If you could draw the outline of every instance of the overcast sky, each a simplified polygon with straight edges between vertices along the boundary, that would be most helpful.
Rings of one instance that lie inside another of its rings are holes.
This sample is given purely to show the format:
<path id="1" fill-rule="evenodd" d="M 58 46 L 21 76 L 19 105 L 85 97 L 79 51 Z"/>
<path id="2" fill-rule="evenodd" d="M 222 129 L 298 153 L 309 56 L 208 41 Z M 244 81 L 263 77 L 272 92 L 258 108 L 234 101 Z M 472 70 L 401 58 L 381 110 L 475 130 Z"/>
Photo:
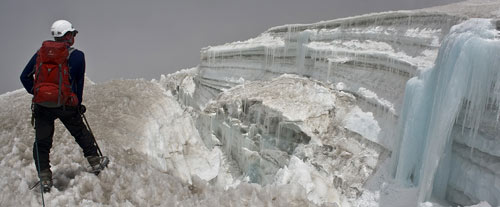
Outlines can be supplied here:
<path id="1" fill-rule="evenodd" d="M 160 75 L 174 72 L 181 69 L 193 67 L 200 63 L 200 49 L 203 47 L 252 38 L 272 27 L 286 24 L 309 23 L 375 12 L 424 8 L 456 2 L 461 0 L 244 0 L 123 0 L 0 0 L 0 94 L 22 88 L 19 80 L 19 76 L 27 62 L 40 46 L 42 41 L 51 38 L 49 30 L 52 23 L 59 19 L 69 20 L 79 32 L 74 46 L 85 53 L 87 64 L 87 75 L 95 82 L 101 82 L 113 79 L 132 78 L 158 79 Z"/>

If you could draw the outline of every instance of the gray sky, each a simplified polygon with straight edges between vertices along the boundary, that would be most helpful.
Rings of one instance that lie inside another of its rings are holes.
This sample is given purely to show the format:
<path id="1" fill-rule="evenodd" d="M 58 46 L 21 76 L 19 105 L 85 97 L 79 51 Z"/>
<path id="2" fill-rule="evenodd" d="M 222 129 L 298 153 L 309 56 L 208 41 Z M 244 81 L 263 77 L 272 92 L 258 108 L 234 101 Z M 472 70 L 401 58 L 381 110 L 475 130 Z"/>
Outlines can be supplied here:
<path id="1" fill-rule="evenodd" d="M 87 75 L 95 82 L 124 78 L 144 78 L 148 80 L 182 69 L 196 66 L 200 61 L 200 49 L 207 46 L 248 39 L 256 36 L 271 27 L 287 24 L 302 23 L 309 23 L 374 12 L 423 8 L 461 1 L 458 0 L 250 0 L 130 0 L 0 0 L 0 94 L 22 88 L 19 76 L 27 62 L 40 46 L 43 40 L 51 39 L 49 31 L 53 21 L 60 19 L 69 20 L 79 32 L 74 46 L 85 53 L 87 64 Z"/>

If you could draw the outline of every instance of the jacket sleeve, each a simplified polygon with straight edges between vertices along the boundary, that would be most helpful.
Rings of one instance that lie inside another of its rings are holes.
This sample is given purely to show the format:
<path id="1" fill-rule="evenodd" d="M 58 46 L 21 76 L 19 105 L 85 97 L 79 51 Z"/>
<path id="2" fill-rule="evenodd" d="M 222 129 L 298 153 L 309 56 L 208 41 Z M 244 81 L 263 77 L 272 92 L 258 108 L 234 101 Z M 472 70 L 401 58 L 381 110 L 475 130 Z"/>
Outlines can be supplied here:
<path id="1" fill-rule="evenodd" d="M 34 78 L 35 67 L 37 56 L 36 52 L 32 57 L 28 63 L 25 67 L 21 74 L 20 79 L 24 87 L 28 93 L 33 94 Z"/>
<path id="2" fill-rule="evenodd" d="M 77 95 L 79 102 L 80 105 L 83 99 L 83 92 L 85 76 L 85 57 L 83 52 L 78 50 L 73 51 L 69 59 L 70 73 L 72 84 L 72 91 Z"/>

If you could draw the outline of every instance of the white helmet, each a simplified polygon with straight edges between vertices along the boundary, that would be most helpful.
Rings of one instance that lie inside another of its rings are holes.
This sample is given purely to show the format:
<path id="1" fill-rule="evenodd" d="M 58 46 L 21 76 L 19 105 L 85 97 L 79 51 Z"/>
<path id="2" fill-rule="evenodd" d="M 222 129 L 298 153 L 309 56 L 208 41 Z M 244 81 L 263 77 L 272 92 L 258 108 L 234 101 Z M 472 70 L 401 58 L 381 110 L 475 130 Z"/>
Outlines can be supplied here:
<path id="1" fill-rule="evenodd" d="M 58 20 L 54 22 L 51 27 L 51 33 L 53 37 L 61 37 L 65 35 L 67 31 L 68 32 L 71 32 L 76 31 L 75 29 L 69 21 L 63 20 Z"/>

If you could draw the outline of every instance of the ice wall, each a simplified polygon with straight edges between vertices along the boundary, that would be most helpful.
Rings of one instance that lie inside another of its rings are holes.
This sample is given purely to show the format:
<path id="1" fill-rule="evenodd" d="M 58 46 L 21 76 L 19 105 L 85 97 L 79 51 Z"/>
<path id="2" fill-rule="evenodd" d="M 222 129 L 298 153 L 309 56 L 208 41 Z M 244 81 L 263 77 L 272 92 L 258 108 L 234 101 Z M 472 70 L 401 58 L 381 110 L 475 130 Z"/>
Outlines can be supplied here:
<path id="1" fill-rule="evenodd" d="M 432 65 L 439 47 L 442 36 L 448 33 L 450 27 L 460 21 L 460 18 L 443 14 L 431 13 L 399 12 L 390 12 L 355 17 L 302 25 L 288 25 L 272 28 L 258 37 L 242 42 L 236 42 L 214 47 L 207 47 L 202 50 L 202 63 L 200 67 L 200 78 L 205 83 L 220 89 L 221 85 L 229 87 L 237 83 L 240 78 L 246 80 L 269 80 L 284 73 L 290 73 L 310 77 L 325 82 L 344 82 L 347 87 L 343 89 L 358 94 L 357 89 L 362 87 L 373 91 L 382 98 L 392 103 L 396 112 L 400 107 L 402 94 L 407 80 L 417 74 L 418 69 L 426 68 Z"/>
<path id="2" fill-rule="evenodd" d="M 420 189 L 420 201 L 428 200 L 432 188 L 435 192 L 433 196 L 455 203 L 470 204 L 482 200 L 493 200 L 481 195 L 490 194 L 496 190 L 490 186 L 484 187 L 487 182 L 473 177 L 498 179 L 490 164 L 497 161 L 496 151 L 498 133 L 495 129 L 496 118 L 497 111 L 486 107 L 484 116 L 470 116 L 477 111 L 467 112 L 472 107 L 464 103 L 454 107 L 442 107 L 449 111 L 455 110 L 461 113 L 443 115 L 437 119 L 419 111 L 431 110 L 431 106 L 417 103 L 426 101 L 433 102 L 437 98 L 424 95 L 422 91 L 432 91 L 436 86 L 423 85 L 424 77 L 434 74 L 429 68 L 442 68 L 445 60 L 435 61 L 442 44 L 450 44 L 450 39 L 443 43 L 444 37 L 449 33 L 452 26 L 466 20 L 467 16 L 460 16 L 459 11 L 464 11 L 468 15 L 480 16 L 491 15 L 492 8 L 499 3 L 476 5 L 474 11 L 467 10 L 473 0 L 445 8 L 448 13 L 436 13 L 439 9 L 377 13 L 310 24 L 285 25 L 272 28 L 255 38 L 221 45 L 203 48 L 201 52 L 201 62 L 196 73 L 188 75 L 178 74 L 179 80 L 177 84 L 180 88 L 176 91 L 179 102 L 200 111 L 213 101 L 223 92 L 249 81 L 268 81 L 285 74 L 294 74 L 322 82 L 338 90 L 352 94 L 361 110 L 371 112 L 381 130 L 375 135 L 363 135 L 363 139 L 369 139 L 389 150 L 393 151 L 393 157 L 399 157 L 399 149 L 403 142 L 406 147 L 401 155 L 407 159 L 398 168 L 398 178 L 413 186 L 422 180 L 426 180 L 426 187 Z M 240 129 L 240 117 L 227 120 L 230 113 L 219 113 L 215 110 L 213 114 L 225 116 L 199 116 L 198 128 L 203 127 L 209 131 L 215 126 L 221 126 L 226 122 L 225 131 L 231 136 L 245 139 L 247 128 Z M 439 132 L 438 136 L 451 133 L 448 143 L 444 143 L 440 146 L 423 141 L 400 141 L 398 134 L 405 133 L 423 136 L 429 133 L 417 129 L 431 127 L 437 124 L 442 128 L 452 132 Z M 448 165 L 440 165 L 442 169 L 438 169 L 425 159 L 431 158 L 413 155 L 429 153 L 436 157 L 444 146 L 454 146 L 443 150 L 447 155 L 441 163 L 453 163 Z M 415 127 L 407 127 L 400 132 L 396 126 L 401 115 L 405 119 L 417 119 L 423 122 L 415 122 Z M 210 145 L 221 145 L 215 137 L 203 137 L 204 141 Z M 475 117 L 480 124 L 477 130 L 468 125 L 470 117 Z M 425 162 L 425 169 L 438 172 L 438 179 L 434 179 L 434 172 L 422 172 L 414 166 L 424 166 Z M 442 73 L 440 79 L 428 77 L 437 84 L 448 74 Z M 477 135 L 470 139 L 463 135 L 469 132 Z M 405 93 L 417 94 L 412 99 L 408 96 L 404 101 Z M 403 105 L 418 106 L 414 109 L 408 108 L 402 111 Z M 470 171 L 472 165 L 481 170 Z M 420 74 L 421 79 L 411 79 Z M 405 89 L 409 80 L 411 86 Z M 188 91 L 182 85 L 191 87 Z M 191 82 L 196 86 L 192 91 Z M 440 95 L 450 91 L 440 91 Z M 432 149 L 424 147 L 432 144 Z M 410 147 L 412 143 L 419 147 Z M 214 125 L 214 120 L 221 122 Z M 466 121 L 455 122 L 455 119 Z"/>
<path id="3" fill-rule="evenodd" d="M 498 126 L 500 93 L 499 88 L 500 84 L 499 67 L 500 41 L 494 25 L 491 20 L 483 19 L 472 19 L 453 27 L 450 33 L 444 40 L 441 47 L 434 67 L 411 79 L 407 84 L 401 120 L 401 134 L 402 138 L 396 174 L 396 179 L 418 187 L 418 202 L 429 200 L 432 196 L 463 204 L 485 200 L 495 206 L 500 204 L 500 187 L 496 184 L 500 178 L 498 162 L 500 158 L 497 150 L 500 140 Z"/>
<path id="4" fill-rule="evenodd" d="M 450 27 L 464 18 L 437 13 L 401 11 L 365 15 L 310 24 L 286 25 L 272 28 L 255 38 L 245 41 L 204 48 L 201 52 L 202 61 L 195 81 L 199 84 L 199 91 L 203 98 L 214 97 L 224 89 L 240 84 L 242 80 L 269 80 L 285 73 L 309 77 L 323 82 L 343 85 L 340 89 L 354 94 L 358 99 L 358 103 L 364 110 L 372 111 L 381 125 L 380 142 L 388 148 L 392 148 L 391 133 L 389 129 L 396 124 L 397 114 L 401 107 L 405 84 L 407 80 L 416 75 L 418 71 L 432 66 L 443 36 L 448 33 Z"/>

